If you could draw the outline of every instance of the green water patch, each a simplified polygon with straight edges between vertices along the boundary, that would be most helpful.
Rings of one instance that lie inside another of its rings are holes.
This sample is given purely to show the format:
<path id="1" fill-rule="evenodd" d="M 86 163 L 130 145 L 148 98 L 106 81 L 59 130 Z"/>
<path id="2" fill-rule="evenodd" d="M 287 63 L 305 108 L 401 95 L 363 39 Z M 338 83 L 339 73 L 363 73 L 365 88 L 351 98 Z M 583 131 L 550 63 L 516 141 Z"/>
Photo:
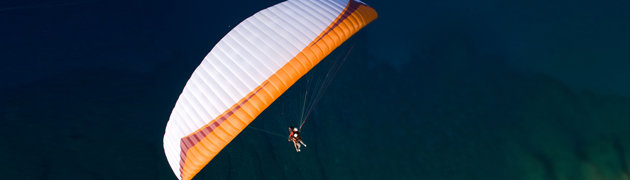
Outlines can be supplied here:
<path id="1" fill-rule="evenodd" d="M 630 144 L 630 122 L 630 99 L 608 94 L 599 94 L 587 91 L 578 91 L 569 88 L 561 82 L 545 77 L 540 77 L 534 80 L 534 88 L 531 95 L 521 108 L 518 130 L 512 132 L 511 138 L 512 156 L 508 157 L 520 168 L 524 180 L 538 179 L 561 180 L 594 180 L 598 179 L 617 180 L 629 180 Z"/>

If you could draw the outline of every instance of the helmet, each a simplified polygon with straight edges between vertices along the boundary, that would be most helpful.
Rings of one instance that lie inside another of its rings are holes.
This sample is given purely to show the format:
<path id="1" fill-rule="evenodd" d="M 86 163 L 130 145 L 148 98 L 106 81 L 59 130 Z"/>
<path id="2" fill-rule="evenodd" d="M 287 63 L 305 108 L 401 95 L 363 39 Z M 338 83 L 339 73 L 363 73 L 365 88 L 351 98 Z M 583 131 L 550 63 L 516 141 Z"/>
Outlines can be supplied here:
<path id="1" fill-rule="evenodd" d="M 296 132 L 298 131 L 298 128 L 294 127 L 293 126 L 293 131 L 297 131 Z"/>

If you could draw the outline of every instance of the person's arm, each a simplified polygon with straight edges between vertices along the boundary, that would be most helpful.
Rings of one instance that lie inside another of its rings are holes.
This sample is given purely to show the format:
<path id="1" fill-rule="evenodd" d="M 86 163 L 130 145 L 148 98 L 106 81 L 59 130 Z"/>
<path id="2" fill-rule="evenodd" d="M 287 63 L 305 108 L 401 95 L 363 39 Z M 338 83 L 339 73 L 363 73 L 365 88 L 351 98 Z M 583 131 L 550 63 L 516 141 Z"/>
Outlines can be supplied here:
<path id="1" fill-rule="evenodd" d="M 294 133 L 292 132 L 290 132 L 290 134 L 288 138 L 288 141 L 291 141 Z"/>

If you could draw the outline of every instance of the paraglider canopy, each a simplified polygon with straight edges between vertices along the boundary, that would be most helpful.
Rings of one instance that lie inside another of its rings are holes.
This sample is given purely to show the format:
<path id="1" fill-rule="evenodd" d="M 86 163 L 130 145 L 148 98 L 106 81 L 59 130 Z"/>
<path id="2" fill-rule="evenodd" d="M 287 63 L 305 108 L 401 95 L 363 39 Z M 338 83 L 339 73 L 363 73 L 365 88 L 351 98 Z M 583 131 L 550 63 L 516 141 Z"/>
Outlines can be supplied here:
<path id="1" fill-rule="evenodd" d="M 178 179 L 190 180 L 251 122 L 266 108 L 300 78 L 348 38 L 377 17 L 376 11 L 359 0 L 289 0 L 263 10 L 248 18 L 235 27 L 220 41 L 215 46 L 196 69 L 186 84 L 171 114 L 164 136 L 164 149 L 169 163 Z"/>

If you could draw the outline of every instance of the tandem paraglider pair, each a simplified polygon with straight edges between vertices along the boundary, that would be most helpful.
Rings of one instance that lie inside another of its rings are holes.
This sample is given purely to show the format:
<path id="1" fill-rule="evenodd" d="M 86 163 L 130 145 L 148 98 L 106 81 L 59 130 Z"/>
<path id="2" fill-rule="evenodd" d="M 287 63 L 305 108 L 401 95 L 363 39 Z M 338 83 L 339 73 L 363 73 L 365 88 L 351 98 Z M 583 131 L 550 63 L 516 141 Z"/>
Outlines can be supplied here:
<path id="1" fill-rule="evenodd" d="M 289 127 L 290 134 L 289 135 L 288 141 L 292 141 L 297 152 L 300 152 L 300 150 L 302 144 L 305 148 L 306 147 L 308 146 L 302 141 L 302 137 L 300 136 L 300 132 L 298 128 L 294 127 L 290 126 L 292 127 Z"/>
<path id="2" fill-rule="evenodd" d="M 216 44 L 192 74 L 181 93 L 173 109 L 166 127 L 163 141 L 166 157 L 177 178 L 181 180 L 190 180 L 259 115 L 290 87 L 336 48 L 358 31 L 376 18 L 377 14 L 375 10 L 359 0 L 289 0 L 263 10 L 241 22 Z M 300 152 L 300 145 L 306 146 L 301 139 L 300 132 L 300 128 L 291 128 L 289 141 L 293 141 L 296 151 Z"/>

